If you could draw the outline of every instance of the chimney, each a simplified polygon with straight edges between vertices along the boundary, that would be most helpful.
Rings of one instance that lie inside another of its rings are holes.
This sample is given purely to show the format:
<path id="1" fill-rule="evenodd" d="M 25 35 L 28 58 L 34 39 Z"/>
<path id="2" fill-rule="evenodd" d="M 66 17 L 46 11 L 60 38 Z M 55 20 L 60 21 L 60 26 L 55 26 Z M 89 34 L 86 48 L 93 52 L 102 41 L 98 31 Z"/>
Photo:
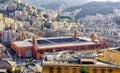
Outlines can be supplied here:
<path id="1" fill-rule="evenodd" d="M 91 35 L 91 41 L 94 42 L 95 42 L 96 38 L 95 34 L 93 32 Z"/>
<path id="2" fill-rule="evenodd" d="M 23 31 L 21 35 L 21 39 L 23 42 L 26 38 L 26 36 L 24 32 Z"/>
<path id="3" fill-rule="evenodd" d="M 74 38 L 77 38 L 78 36 L 78 30 L 76 30 L 78 29 L 74 30 Z"/>
<path id="4" fill-rule="evenodd" d="M 36 37 L 33 37 L 32 39 L 32 43 L 34 47 L 37 46 L 37 42 Z"/>

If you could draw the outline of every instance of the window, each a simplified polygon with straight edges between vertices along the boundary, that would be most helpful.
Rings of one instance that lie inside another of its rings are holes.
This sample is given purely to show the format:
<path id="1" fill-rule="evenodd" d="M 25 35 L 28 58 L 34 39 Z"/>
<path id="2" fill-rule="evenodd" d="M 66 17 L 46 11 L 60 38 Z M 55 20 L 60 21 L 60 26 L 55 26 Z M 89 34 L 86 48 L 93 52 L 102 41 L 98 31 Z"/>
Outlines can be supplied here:
<path id="1" fill-rule="evenodd" d="M 43 50 L 39 50 L 39 53 L 42 54 L 44 53 Z"/>
<path id="2" fill-rule="evenodd" d="M 61 68 L 57 68 L 57 73 L 61 73 Z"/>
<path id="3" fill-rule="evenodd" d="M 65 68 L 65 72 L 63 73 L 69 73 L 69 69 L 67 68 Z"/>
<path id="4" fill-rule="evenodd" d="M 112 69 L 109 69 L 109 73 L 112 73 Z"/>
<path id="5" fill-rule="evenodd" d="M 80 47 L 75 47 L 75 51 L 78 51 L 78 48 Z"/>
<path id="6" fill-rule="evenodd" d="M 54 72 L 52 67 L 51 66 L 49 70 L 50 72 L 48 73 L 53 73 Z"/>
<path id="7" fill-rule="evenodd" d="M 98 43 L 97 48 L 100 48 L 100 45 Z"/>
<path id="8" fill-rule="evenodd" d="M 77 73 L 76 68 L 73 68 L 73 73 Z"/>
<path id="9" fill-rule="evenodd" d="M 81 46 L 81 49 L 84 50 L 87 48 L 85 46 Z"/>
<path id="10" fill-rule="evenodd" d="M 97 49 L 94 47 L 97 45 L 93 45 L 93 49 Z"/>
<path id="11" fill-rule="evenodd" d="M 81 49 L 80 45 L 77 50 L 80 51 L 78 50 L 82 50 Z"/>
<path id="12" fill-rule="evenodd" d="M 93 49 L 94 45 L 90 45 L 89 48 L 89 49 Z"/>
<path id="13" fill-rule="evenodd" d="M 93 69 L 93 73 L 97 73 L 97 69 Z"/>
<path id="14" fill-rule="evenodd" d="M 46 49 L 45 52 L 52 52 L 52 50 L 50 49 Z"/>
<path id="15" fill-rule="evenodd" d="M 105 73 L 105 69 L 101 69 L 101 73 Z"/>
<path id="16" fill-rule="evenodd" d="M 56 50 L 55 48 L 55 52 L 59 52 L 60 51 L 58 47 Z"/>
<path id="17" fill-rule="evenodd" d="M 91 49 L 91 45 L 85 46 L 87 47 L 87 49 Z"/>

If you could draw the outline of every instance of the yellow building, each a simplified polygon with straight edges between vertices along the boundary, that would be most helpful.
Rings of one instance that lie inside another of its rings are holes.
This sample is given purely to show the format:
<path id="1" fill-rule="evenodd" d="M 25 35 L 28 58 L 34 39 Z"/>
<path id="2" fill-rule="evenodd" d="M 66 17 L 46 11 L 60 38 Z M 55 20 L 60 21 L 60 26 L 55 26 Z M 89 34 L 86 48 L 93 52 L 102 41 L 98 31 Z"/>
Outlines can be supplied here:
<path id="1" fill-rule="evenodd" d="M 3 31 L 4 27 L 5 27 L 3 23 L 3 14 L 0 14 L 0 32 Z"/>
<path id="2" fill-rule="evenodd" d="M 4 18 L 6 24 L 13 24 L 14 23 L 14 19 L 10 18 Z"/>
<path id="3" fill-rule="evenodd" d="M 120 65 L 120 48 L 111 48 L 107 49 L 102 52 L 103 56 L 100 56 L 98 57 L 99 59 L 100 60 L 110 63 L 117 65 Z"/>
<path id="4" fill-rule="evenodd" d="M 0 14 L 0 20 L 4 19 L 3 18 L 3 14 Z"/>
<path id="5" fill-rule="evenodd" d="M 2 32 L 4 30 L 5 26 L 5 25 L 1 20 L 0 23 L 0 32 Z"/>
<path id="6" fill-rule="evenodd" d="M 43 66 L 43 73 L 80 73 L 81 69 L 81 68 L 85 67 L 88 71 L 90 73 L 120 73 L 120 66 L 110 65 L 99 65 L 101 64 L 97 65 L 98 64 L 94 65 L 87 65 L 73 64 L 63 64 L 65 63 L 60 64 L 56 63 L 58 64 L 54 63 L 44 63 Z"/>

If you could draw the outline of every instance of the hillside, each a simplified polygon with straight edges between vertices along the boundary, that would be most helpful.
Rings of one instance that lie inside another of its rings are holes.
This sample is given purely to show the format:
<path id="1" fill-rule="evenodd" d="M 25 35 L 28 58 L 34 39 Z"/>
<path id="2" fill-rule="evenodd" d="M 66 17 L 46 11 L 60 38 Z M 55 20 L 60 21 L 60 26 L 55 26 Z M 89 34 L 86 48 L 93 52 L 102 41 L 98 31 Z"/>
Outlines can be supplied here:
<path id="1" fill-rule="evenodd" d="M 60 5 L 66 5 L 65 2 L 61 1 L 57 2 L 59 1 L 56 1 L 43 5 L 40 6 L 43 7 L 47 9 L 51 9 L 55 10 L 60 9 L 58 8 L 62 6 Z"/>
<path id="2" fill-rule="evenodd" d="M 81 12 L 79 12 L 76 16 L 77 19 L 83 17 L 87 15 L 96 15 L 98 13 L 105 15 L 105 14 L 112 13 L 114 8 L 120 8 L 120 2 L 91 2 L 80 6 L 72 7 L 65 9 L 64 12 L 69 12 L 73 11 L 77 9 L 81 9 L 80 8 L 82 9 Z"/>
<path id="3" fill-rule="evenodd" d="M 93 0 L 35 0 L 37 1 L 31 0 L 22 0 L 22 2 L 33 5 L 33 6 L 40 7 L 41 6 L 46 8 L 47 9 L 53 9 L 54 10 L 60 7 L 61 1 L 64 5 L 65 3 L 65 8 L 68 7 L 72 6 L 76 6 L 88 3 L 89 2 Z"/>

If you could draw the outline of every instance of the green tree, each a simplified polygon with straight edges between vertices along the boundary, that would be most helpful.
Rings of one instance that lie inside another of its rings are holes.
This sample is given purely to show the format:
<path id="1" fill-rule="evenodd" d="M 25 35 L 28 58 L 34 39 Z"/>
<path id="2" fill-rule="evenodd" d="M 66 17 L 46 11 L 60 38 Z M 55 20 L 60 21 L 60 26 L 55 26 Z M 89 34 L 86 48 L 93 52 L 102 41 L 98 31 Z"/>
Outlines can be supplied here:
<path id="1" fill-rule="evenodd" d="M 25 61 L 27 65 L 29 63 L 29 59 L 27 59 Z"/>
<path id="2" fill-rule="evenodd" d="M 17 8 L 18 10 L 22 10 L 25 6 L 25 4 L 23 3 L 17 3 Z"/>
<path id="3" fill-rule="evenodd" d="M 10 68 L 8 68 L 6 72 L 7 73 L 12 73 L 12 69 Z"/>
<path id="4" fill-rule="evenodd" d="M 21 71 L 21 69 L 20 68 L 16 68 L 14 72 L 12 73 L 20 73 Z"/>
<path id="5" fill-rule="evenodd" d="M 83 66 L 80 72 L 81 73 L 89 73 L 87 69 L 84 67 Z"/>

